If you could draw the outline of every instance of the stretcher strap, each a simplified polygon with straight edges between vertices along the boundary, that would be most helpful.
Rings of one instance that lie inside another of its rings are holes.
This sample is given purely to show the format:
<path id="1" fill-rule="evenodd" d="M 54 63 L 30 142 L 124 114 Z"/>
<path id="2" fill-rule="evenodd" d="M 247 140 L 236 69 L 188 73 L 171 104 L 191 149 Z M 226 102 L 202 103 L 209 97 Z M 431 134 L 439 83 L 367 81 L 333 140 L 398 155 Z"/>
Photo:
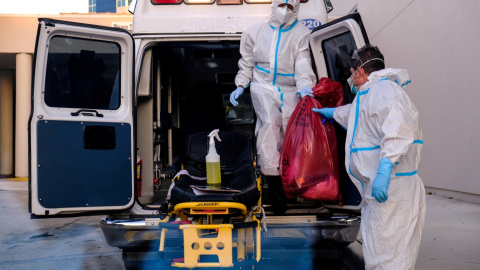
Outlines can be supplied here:
<path id="1" fill-rule="evenodd" d="M 262 213 L 262 217 L 261 220 L 262 226 L 265 231 L 267 231 L 267 219 L 265 217 L 265 212 L 263 207 L 256 205 L 258 206 L 254 206 L 251 210 L 246 221 L 250 221 L 252 220 L 253 212 L 260 208 Z"/>
<path id="2" fill-rule="evenodd" d="M 199 177 L 190 175 L 188 171 L 184 169 L 182 170 L 181 170 L 174 176 L 174 180 L 175 179 L 181 175 L 187 175 L 191 178 L 197 180 L 205 180 L 208 178 L 204 177 Z"/>
<path id="3" fill-rule="evenodd" d="M 170 186 L 167 194 L 167 198 L 165 199 L 169 200 L 171 196 L 171 191 L 175 185 L 175 179 L 180 176 L 183 175 L 187 175 L 191 178 L 195 180 L 205 180 L 208 178 L 204 177 L 199 177 L 190 175 L 188 171 L 184 169 L 182 170 L 181 170 L 172 178 L 172 182 Z"/>

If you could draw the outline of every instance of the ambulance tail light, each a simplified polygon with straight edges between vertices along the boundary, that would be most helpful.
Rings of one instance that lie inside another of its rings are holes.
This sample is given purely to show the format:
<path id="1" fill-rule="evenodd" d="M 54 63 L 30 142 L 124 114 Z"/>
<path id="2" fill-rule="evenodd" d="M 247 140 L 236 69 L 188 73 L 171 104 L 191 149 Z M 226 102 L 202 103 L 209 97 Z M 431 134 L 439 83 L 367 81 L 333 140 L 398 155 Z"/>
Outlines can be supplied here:
<path id="1" fill-rule="evenodd" d="M 184 0 L 186 4 L 211 4 L 215 1 L 213 0 Z"/>
<path id="2" fill-rule="evenodd" d="M 217 0 L 217 5 L 241 5 L 243 4 L 243 0 Z"/>
<path id="3" fill-rule="evenodd" d="M 183 0 L 151 0 L 151 3 L 155 5 L 170 4 L 181 4 Z"/>
<path id="4" fill-rule="evenodd" d="M 246 3 L 253 4 L 259 4 L 270 3 L 273 1 L 271 0 L 245 0 Z M 309 1 L 310 0 L 300 0 L 300 3 L 305 3 Z"/>
<path id="5" fill-rule="evenodd" d="M 271 0 L 245 0 L 246 3 L 253 4 L 259 4 L 270 3 L 273 1 Z"/>

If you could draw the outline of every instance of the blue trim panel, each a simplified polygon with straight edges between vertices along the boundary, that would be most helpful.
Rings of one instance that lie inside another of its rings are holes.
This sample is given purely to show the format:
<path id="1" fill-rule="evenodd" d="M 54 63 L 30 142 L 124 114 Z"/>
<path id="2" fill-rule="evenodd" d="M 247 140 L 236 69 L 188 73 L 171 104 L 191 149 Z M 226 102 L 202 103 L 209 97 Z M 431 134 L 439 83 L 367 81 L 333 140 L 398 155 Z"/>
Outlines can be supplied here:
<path id="1" fill-rule="evenodd" d="M 402 87 L 402 88 L 407 85 L 411 83 L 411 79 L 409 80 L 400 86 Z"/>
<path id="2" fill-rule="evenodd" d="M 416 170 L 412 172 L 399 173 L 395 173 L 396 178 L 397 177 L 406 176 L 411 176 L 417 174 L 417 171 Z"/>
<path id="3" fill-rule="evenodd" d="M 413 143 L 416 144 L 423 144 L 423 140 L 414 140 Z"/>
<path id="4" fill-rule="evenodd" d="M 282 30 L 280 25 L 279 30 L 278 37 L 275 52 L 275 60 L 274 67 L 273 82 L 272 82 L 274 87 L 276 84 L 276 80 L 278 64 L 278 51 L 280 44 L 281 38 L 281 34 Z"/>
<path id="5" fill-rule="evenodd" d="M 280 87 L 277 87 L 278 91 L 280 94 L 281 107 L 285 106 L 284 105 L 284 103 L 283 100 L 284 102 L 283 94 Z"/>
<path id="6" fill-rule="evenodd" d="M 380 147 L 378 144 L 377 146 L 373 147 L 357 148 L 351 149 L 351 153 L 353 153 L 363 151 L 371 151 L 377 149 L 381 148 Z"/>
<path id="7" fill-rule="evenodd" d="M 370 89 L 368 89 L 364 91 L 358 93 L 356 99 L 356 105 L 355 122 L 353 131 L 352 138 L 350 146 L 350 156 L 349 173 L 361 183 L 362 187 L 362 189 L 364 189 L 364 185 L 362 181 L 353 174 L 351 170 L 352 151 L 353 141 L 354 141 L 358 123 L 358 118 L 360 101 L 360 97 L 368 93 Z"/>
<path id="8" fill-rule="evenodd" d="M 295 27 L 298 22 L 298 20 L 297 18 L 293 24 L 292 22 L 292 24 L 289 28 L 283 29 L 281 29 L 281 32 L 285 32 L 289 31 Z"/>
<path id="9" fill-rule="evenodd" d="M 257 69 L 266 73 L 269 74 L 271 73 L 269 70 L 262 68 L 256 63 L 255 65 Z"/>
<path id="10" fill-rule="evenodd" d="M 46 208 L 95 207 L 123 206 L 129 203 L 133 194 L 132 185 L 132 146 L 131 133 L 132 129 L 131 124 L 87 122 L 59 121 L 38 121 L 37 126 L 37 151 L 38 193 L 39 203 Z M 99 126 L 115 127 L 115 138 L 116 144 L 114 149 L 84 149 L 84 130 L 86 126 Z"/>
<path id="11" fill-rule="evenodd" d="M 280 31 L 282 32 L 285 32 L 290 31 L 298 22 L 298 18 L 290 27 L 285 29 L 281 29 L 281 25 L 280 27 Z M 268 22 L 269 26 L 274 30 L 278 29 L 277 28 L 273 26 L 272 26 L 270 22 Z"/>
<path id="12" fill-rule="evenodd" d="M 289 74 L 277 73 L 278 76 L 293 77 L 294 77 L 294 74 Z"/>
<path id="13" fill-rule="evenodd" d="M 269 74 L 271 73 L 272 72 L 266 69 L 261 67 L 256 63 L 255 66 L 257 69 L 268 74 Z M 294 77 L 294 74 L 277 73 L 278 76 L 290 77 Z"/>
<path id="14" fill-rule="evenodd" d="M 400 87 L 404 88 L 403 87 L 411 83 L 411 79 L 409 79 L 409 80 L 401 85 L 400 84 L 399 82 L 395 80 L 395 84 L 396 82 Z"/>
<path id="15" fill-rule="evenodd" d="M 273 26 L 272 26 L 270 22 L 268 22 L 269 26 L 274 30 L 277 28 Z"/>
<path id="16" fill-rule="evenodd" d="M 278 51 L 280 44 L 281 38 L 281 34 L 282 32 L 286 32 L 294 28 L 298 22 L 298 19 L 296 19 L 294 23 L 288 28 L 286 29 L 282 29 L 282 26 L 279 27 L 279 30 L 277 42 L 275 52 L 275 61 L 273 79 L 273 86 L 276 86 L 276 79 L 277 75 L 284 76 L 293 76 L 293 74 L 283 74 L 277 73 L 278 67 Z M 274 29 L 276 29 L 271 26 L 271 23 L 270 26 Z"/>

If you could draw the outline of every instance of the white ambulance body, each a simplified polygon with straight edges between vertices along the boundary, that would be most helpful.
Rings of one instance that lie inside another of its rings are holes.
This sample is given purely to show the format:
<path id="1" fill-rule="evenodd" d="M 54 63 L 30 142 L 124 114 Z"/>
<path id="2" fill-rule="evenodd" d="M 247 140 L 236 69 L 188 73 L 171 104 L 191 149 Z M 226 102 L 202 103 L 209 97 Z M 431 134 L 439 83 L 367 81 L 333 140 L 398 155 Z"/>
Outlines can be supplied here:
<path id="1" fill-rule="evenodd" d="M 238 70 L 239 50 L 241 33 L 249 26 L 268 19 L 271 11 L 270 1 L 252 0 L 140 0 L 133 3 L 134 17 L 132 33 L 118 29 L 46 19 L 39 19 L 34 68 L 31 117 L 29 125 L 30 143 L 30 212 L 37 216 L 107 212 L 109 216 L 101 221 L 101 225 L 109 244 L 122 248 L 126 252 L 150 242 L 158 242 L 160 213 L 171 182 L 171 167 L 175 157 L 182 154 L 189 135 L 201 131 L 210 131 L 217 128 L 254 134 L 255 117 L 248 91 L 241 98 L 242 107 L 225 114 L 229 107 L 229 93 L 235 89 L 234 79 Z M 318 78 L 328 77 L 346 84 L 350 54 L 368 41 L 358 13 L 328 24 L 325 2 L 317 0 L 301 0 L 299 20 L 312 30 L 310 41 L 314 69 Z M 342 173 L 343 206 L 330 204 L 325 217 L 323 204 L 299 201 L 297 207 L 289 211 L 287 216 L 276 216 L 267 213 L 268 226 L 292 230 L 314 225 L 323 242 L 343 246 L 355 241 L 360 222 L 357 214 L 345 215 L 345 211 L 359 209 L 361 198 L 355 185 Z M 123 237 L 127 232 L 136 233 L 135 237 Z M 346 103 L 354 99 L 346 92 Z M 344 145 L 340 134 L 339 149 Z"/>

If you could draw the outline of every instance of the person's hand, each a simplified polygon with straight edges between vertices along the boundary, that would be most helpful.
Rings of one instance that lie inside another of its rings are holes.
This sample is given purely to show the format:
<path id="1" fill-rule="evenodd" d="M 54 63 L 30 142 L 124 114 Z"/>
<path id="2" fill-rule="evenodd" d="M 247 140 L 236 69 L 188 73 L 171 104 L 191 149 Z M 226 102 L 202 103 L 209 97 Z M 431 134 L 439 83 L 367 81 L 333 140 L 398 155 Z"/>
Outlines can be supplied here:
<path id="1" fill-rule="evenodd" d="M 238 104 L 238 103 L 237 99 L 243 94 L 244 90 L 244 88 L 240 86 L 238 86 L 230 95 L 230 101 L 233 106 L 237 106 Z"/>
<path id="2" fill-rule="evenodd" d="M 301 97 L 302 98 L 303 98 L 308 95 L 309 96 L 314 97 L 313 92 L 313 91 L 310 87 L 306 86 L 302 88 L 299 93 Z"/>
<path id="3" fill-rule="evenodd" d="M 378 169 L 377 174 L 373 182 L 372 189 L 372 197 L 374 197 L 377 202 L 382 203 L 386 202 L 388 199 L 388 189 L 390 181 L 391 176 L 390 176 L 393 166 L 393 164 L 386 158 L 382 158 Z"/>
<path id="4" fill-rule="evenodd" d="M 319 109 L 315 108 L 312 108 L 312 111 L 319 113 L 323 116 L 328 119 L 332 119 L 333 117 L 334 112 L 336 108 L 323 108 Z"/>
<path id="5" fill-rule="evenodd" d="M 328 119 L 333 119 L 333 115 L 336 108 L 324 108 L 318 109 L 316 108 L 312 108 L 312 112 L 313 111 L 317 113 L 319 113 L 325 118 L 322 120 L 322 124 L 325 124 L 327 118 Z"/>
<path id="6" fill-rule="evenodd" d="M 372 197 L 374 197 L 376 201 L 380 203 L 384 203 L 388 198 L 388 188 L 390 180 L 390 176 L 386 176 L 381 174 L 377 174 L 374 180 L 372 188 Z"/>
<path id="7" fill-rule="evenodd" d="M 319 113 L 323 116 L 322 124 L 325 124 L 327 118 L 328 119 L 333 119 L 333 115 L 336 108 L 323 108 L 319 109 L 315 108 L 312 108 L 312 111 Z M 330 121 L 333 122 L 333 120 Z"/>

